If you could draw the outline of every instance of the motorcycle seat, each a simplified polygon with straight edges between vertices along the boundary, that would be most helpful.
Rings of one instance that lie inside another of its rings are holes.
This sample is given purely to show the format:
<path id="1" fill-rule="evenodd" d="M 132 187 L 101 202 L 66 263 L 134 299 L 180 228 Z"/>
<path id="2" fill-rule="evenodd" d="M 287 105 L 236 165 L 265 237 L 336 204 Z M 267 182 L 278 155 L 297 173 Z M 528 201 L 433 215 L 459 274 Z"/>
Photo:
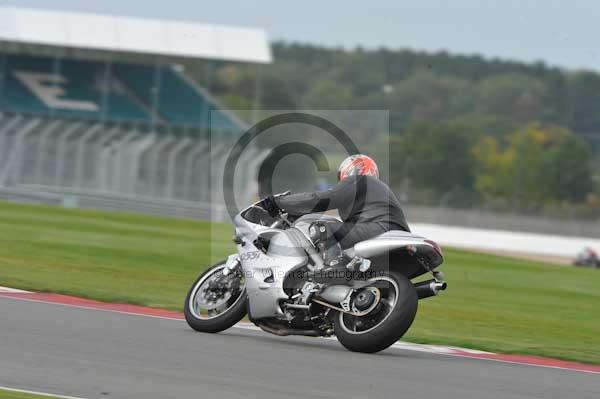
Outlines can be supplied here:
<path id="1" fill-rule="evenodd" d="M 417 235 L 413 233 L 401 230 L 391 230 L 366 240 L 357 243 L 360 248 L 360 244 L 363 243 L 374 240 L 380 241 L 381 240 L 389 240 L 400 241 L 404 240 L 409 241 L 422 241 L 426 239 L 421 236 Z M 355 256 L 355 247 L 344 250 L 344 252 L 347 256 L 351 257 Z"/>
<path id="2" fill-rule="evenodd" d="M 373 239 L 385 238 L 408 239 L 424 239 L 424 237 L 418 235 L 413 233 L 401 230 L 391 230 L 374 237 Z"/>

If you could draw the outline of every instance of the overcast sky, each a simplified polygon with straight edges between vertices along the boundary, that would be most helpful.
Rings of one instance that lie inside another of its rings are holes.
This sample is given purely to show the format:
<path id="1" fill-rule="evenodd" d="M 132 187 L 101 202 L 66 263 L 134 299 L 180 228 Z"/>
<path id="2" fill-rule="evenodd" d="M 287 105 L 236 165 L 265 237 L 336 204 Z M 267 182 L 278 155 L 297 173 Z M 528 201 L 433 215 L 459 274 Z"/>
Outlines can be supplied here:
<path id="1" fill-rule="evenodd" d="M 572 68 L 584 68 L 600 71 L 600 0 L 372 0 L 367 1 L 313 0 L 294 1 L 276 0 L 216 0 L 210 1 L 188 0 L 5 0 L 1 4 L 96 12 L 147 17 L 175 19 L 266 28 L 271 39 L 294 40 L 326 45 L 402 48 L 433 50 L 445 49 L 453 53 L 469 54 L 478 53 L 486 56 L 527 61 L 542 60 L 549 64 Z"/>

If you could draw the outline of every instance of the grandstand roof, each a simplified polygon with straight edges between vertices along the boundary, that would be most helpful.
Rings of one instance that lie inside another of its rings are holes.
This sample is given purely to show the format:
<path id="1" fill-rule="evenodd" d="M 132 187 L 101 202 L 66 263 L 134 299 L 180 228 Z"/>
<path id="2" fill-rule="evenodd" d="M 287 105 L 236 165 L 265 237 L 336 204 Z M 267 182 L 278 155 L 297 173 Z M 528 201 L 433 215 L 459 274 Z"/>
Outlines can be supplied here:
<path id="1" fill-rule="evenodd" d="M 169 20 L 153 19 L 53 10 L 0 6 L 0 40 L 10 42 L 96 50 L 127 52 L 256 63 L 270 63 L 272 58 L 265 30 Z"/>

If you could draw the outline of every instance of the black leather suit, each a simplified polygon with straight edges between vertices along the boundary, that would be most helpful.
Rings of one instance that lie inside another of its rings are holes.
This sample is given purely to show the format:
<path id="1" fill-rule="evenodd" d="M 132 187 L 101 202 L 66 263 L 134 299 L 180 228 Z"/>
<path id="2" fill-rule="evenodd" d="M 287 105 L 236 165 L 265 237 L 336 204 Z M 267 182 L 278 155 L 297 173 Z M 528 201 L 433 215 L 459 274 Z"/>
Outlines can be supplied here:
<path id="1" fill-rule="evenodd" d="M 286 212 L 294 216 L 300 216 L 305 214 L 337 209 L 343 222 L 333 228 L 332 234 L 341 245 L 343 249 L 349 248 L 358 242 L 371 238 L 390 230 L 399 230 L 410 231 L 399 201 L 387 185 L 376 178 L 369 176 L 350 176 L 328 190 L 309 193 L 299 193 L 276 198 L 277 205 Z"/>

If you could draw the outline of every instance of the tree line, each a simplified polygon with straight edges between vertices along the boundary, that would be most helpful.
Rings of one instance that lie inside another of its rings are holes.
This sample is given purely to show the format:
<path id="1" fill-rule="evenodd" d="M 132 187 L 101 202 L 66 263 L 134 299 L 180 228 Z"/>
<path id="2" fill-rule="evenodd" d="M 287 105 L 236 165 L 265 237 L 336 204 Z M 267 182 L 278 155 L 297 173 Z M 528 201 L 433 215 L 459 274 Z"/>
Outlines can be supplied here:
<path id="1" fill-rule="evenodd" d="M 429 53 L 410 50 L 329 48 L 297 43 L 275 42 L 273 46 L 274 63 L 262 67 L 231 63 L 213 63 L 210 68 L 195 66 L 188 69 L 201 82 L 209 81 L 211 91 L 232 109 L 250 109 L 255 105 L 257 87 L 261 87 L 259 108 L 268 109 L 388 109 L 390 113 L 390 150 L 392 165 L 389 180 L 396 188 L 410 193 L 410 201 L 429 202 L 441 201 L 450 205 L 464 206 L 493 201 L 529 206 L 561 203 L 597 205 L 600 144 L 600 74 L 592 71 L 568 71 L 539 62 L 531 64 L 472 56 L 453 55 L 445 52 Z"/>

